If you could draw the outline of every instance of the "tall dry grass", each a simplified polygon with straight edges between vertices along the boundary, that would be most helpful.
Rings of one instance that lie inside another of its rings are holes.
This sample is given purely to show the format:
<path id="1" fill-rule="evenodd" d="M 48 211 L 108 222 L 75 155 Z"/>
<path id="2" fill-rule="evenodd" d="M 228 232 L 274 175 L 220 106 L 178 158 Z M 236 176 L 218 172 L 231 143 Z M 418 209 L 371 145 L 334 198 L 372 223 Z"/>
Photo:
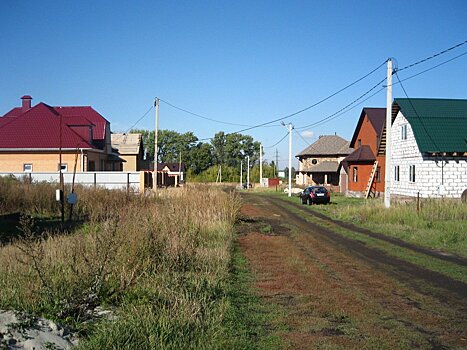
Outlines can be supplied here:
<path id="1" fill-rule="evenodd" d="M 81 346 L 85 348 L 106 348 L 108 342 L 115 344 L 116 338 L 108 337 L 116 332 L 122 336 L 117 340 L 124 343 L 136 337 L 142 348 L 176 348 L 188 341 L 200 345 L 219 340 L 223 314 L 226 307 L 225 283 L 228 276 L 233 232 L 232 228 L 239 210 L 239 200 L 234 194 L 204 186 L 197 186 L 162 192 L 157 198 L 132 196 L 119 191 L 80 189 L 77 213 L 89 220 L 75 232 L 64 235 L 34 232 L 34 223 L 25 217 L 21 223 L 25 238 L 0 248 L 0 308 L 11 308 L 49 316 L 82 328 L 84 320 L 90 319 L 96 306 L 105 305 L 116 307 L 117 321 L 102 323 Z M 133 329 L 136 333 L 120 331 Z M 21 208 L 34 208 L 28 204 Z"/>

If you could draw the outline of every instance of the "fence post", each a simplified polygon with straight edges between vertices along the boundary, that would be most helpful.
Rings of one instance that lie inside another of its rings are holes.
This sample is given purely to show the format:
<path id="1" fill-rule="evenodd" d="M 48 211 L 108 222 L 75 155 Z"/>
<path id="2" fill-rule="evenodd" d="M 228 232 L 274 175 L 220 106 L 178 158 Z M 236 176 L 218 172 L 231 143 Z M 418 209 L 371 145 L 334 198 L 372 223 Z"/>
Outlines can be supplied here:
<path id="1" fill-rule="evenodd" d="M 98 173 L 94 172 L 94 188 L 96 188 L 97 184 L 97 174 Z"/>
<path id="2" fill-rule="evenodd" d="M 130 174 L 128 171 L 127 176 L 127 193 L 129 193 L 130 187 Z"/>
<path id="3" fill-rule="evenodd" d="M 420 192 L 417 192 L 417 214 L 419 214 L 420 208 Z"/>

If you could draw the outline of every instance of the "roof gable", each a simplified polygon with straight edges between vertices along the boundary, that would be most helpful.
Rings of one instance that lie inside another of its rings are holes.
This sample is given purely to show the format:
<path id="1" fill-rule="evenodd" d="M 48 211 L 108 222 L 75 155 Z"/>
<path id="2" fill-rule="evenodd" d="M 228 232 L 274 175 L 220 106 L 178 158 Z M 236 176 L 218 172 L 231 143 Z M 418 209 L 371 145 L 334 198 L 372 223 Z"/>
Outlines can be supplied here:
<path id="1" fill-rule="evenodd" d="M 308 156 L 331 155 L 347 155 L 353 151 L 349 147 L 349 142 L 339 136 L 335 135 L 325 135 L 320 137 L 318 140 L 306 148 L 295 157 Z"/>
<path id="2" fill-rule="evenodd" d="M 394 121 L 399 111 L 400 111 L 410 124 L 412 128 L 419 149 L 421 153 L 458 152 L 467 152 L 467 100 L 454 99 L 402 98 L 398 98 L 394 100 L 392 107 L 392 120 Z"/>
<path id="3" fill-rule="evenodd" d="M 139 133 L 111 133 L 111 141 L 112 147 L 116 148 L 121 155 L 128 154 L 139 154 L 141 149 L 142 143 L 142 135 Z"/>
<path id="4" fill-rule="evenodd" d="M 376 108 L 364 107 L 361 113 L 356 127 L 354 133 L 350 142 L 350 147 L 354 148 L 364 120 L 366 115 L 377 136 L 380 136 L 380 141 L 385 126 L 386 112 L 386 108 Z"/>

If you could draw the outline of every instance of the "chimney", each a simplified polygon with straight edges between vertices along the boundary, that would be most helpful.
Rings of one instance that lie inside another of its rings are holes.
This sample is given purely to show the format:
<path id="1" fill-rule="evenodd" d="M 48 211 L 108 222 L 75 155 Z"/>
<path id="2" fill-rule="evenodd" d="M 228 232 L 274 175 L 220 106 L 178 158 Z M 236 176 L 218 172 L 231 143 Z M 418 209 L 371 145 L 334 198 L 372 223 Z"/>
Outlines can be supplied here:
<path id="1" fill-rule="evenodd" d="M 22 111 L 23 113 L 31 109 L 31 103 L 32 97 L 28 95 L 23 95 L 25 96 L 21 97 L 22 101 Z"/>

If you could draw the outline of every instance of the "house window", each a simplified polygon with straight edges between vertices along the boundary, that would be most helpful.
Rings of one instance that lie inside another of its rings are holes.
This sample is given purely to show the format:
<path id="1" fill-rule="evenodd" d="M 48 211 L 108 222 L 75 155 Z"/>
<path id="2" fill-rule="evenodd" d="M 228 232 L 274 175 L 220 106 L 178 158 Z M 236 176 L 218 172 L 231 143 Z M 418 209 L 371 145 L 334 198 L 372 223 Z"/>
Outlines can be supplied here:
<path id="1" fill-rule="evenodd" d="M 67 172 L 68 170 L 68 168 L 67 163 L 62 163 L 57 165 L 59 166 L 57 167 L 58 171 Z"/>
<path id="2" fill-rule="evenodd" d="M 358 167 L 353 167 L 353 182 L 358 182 Z"/>
<path id="3" fill-rule="evenodd" d="M 410 165 L 409 168 L 409 181 L 411 182 L 415 182 L 415 165 Z"/>
<path id="4" fill-rule="evenodd" d="M 316 165 L 317 163 L 317 159 L 312 159 L 312 161 L 311 161 L 313 165 Z"/>
<path id="5" fill-rule="evenodd" d="M 360 148 L 362 144 L 362 143 L 361 139 L 358 139 L 358 148 Z"/>
<path id="6" fill-rule="evenodd" d="M 375 177 L 375 181 L 379 183 L 380 181 L 381 183 L 381 167 L 379 166 L 378 165 L 376 170 Z"/>
<path id="7" fill-rule="evenodd" d="M 88 171 L 95 171 L 95 161 L 89 161 L 88 164 Z"/>
<path id="8" fill-rule="evenodd" d="M 33 170 L 33 165 L 31 164 L 23 164 L 23 172 L 32 172 Z"/>
<path id="9" fill-rule="evenodd" d="M 400 166 L 398 165 L 394 167 L 394 178 L 396 182 L 400 181 Z"/>
<path id="10" fill-rule="evenodd" d="M 407 140 L 407 124 L 405 124 L 401 126 L 401 139 L 403 140 Z"/>

